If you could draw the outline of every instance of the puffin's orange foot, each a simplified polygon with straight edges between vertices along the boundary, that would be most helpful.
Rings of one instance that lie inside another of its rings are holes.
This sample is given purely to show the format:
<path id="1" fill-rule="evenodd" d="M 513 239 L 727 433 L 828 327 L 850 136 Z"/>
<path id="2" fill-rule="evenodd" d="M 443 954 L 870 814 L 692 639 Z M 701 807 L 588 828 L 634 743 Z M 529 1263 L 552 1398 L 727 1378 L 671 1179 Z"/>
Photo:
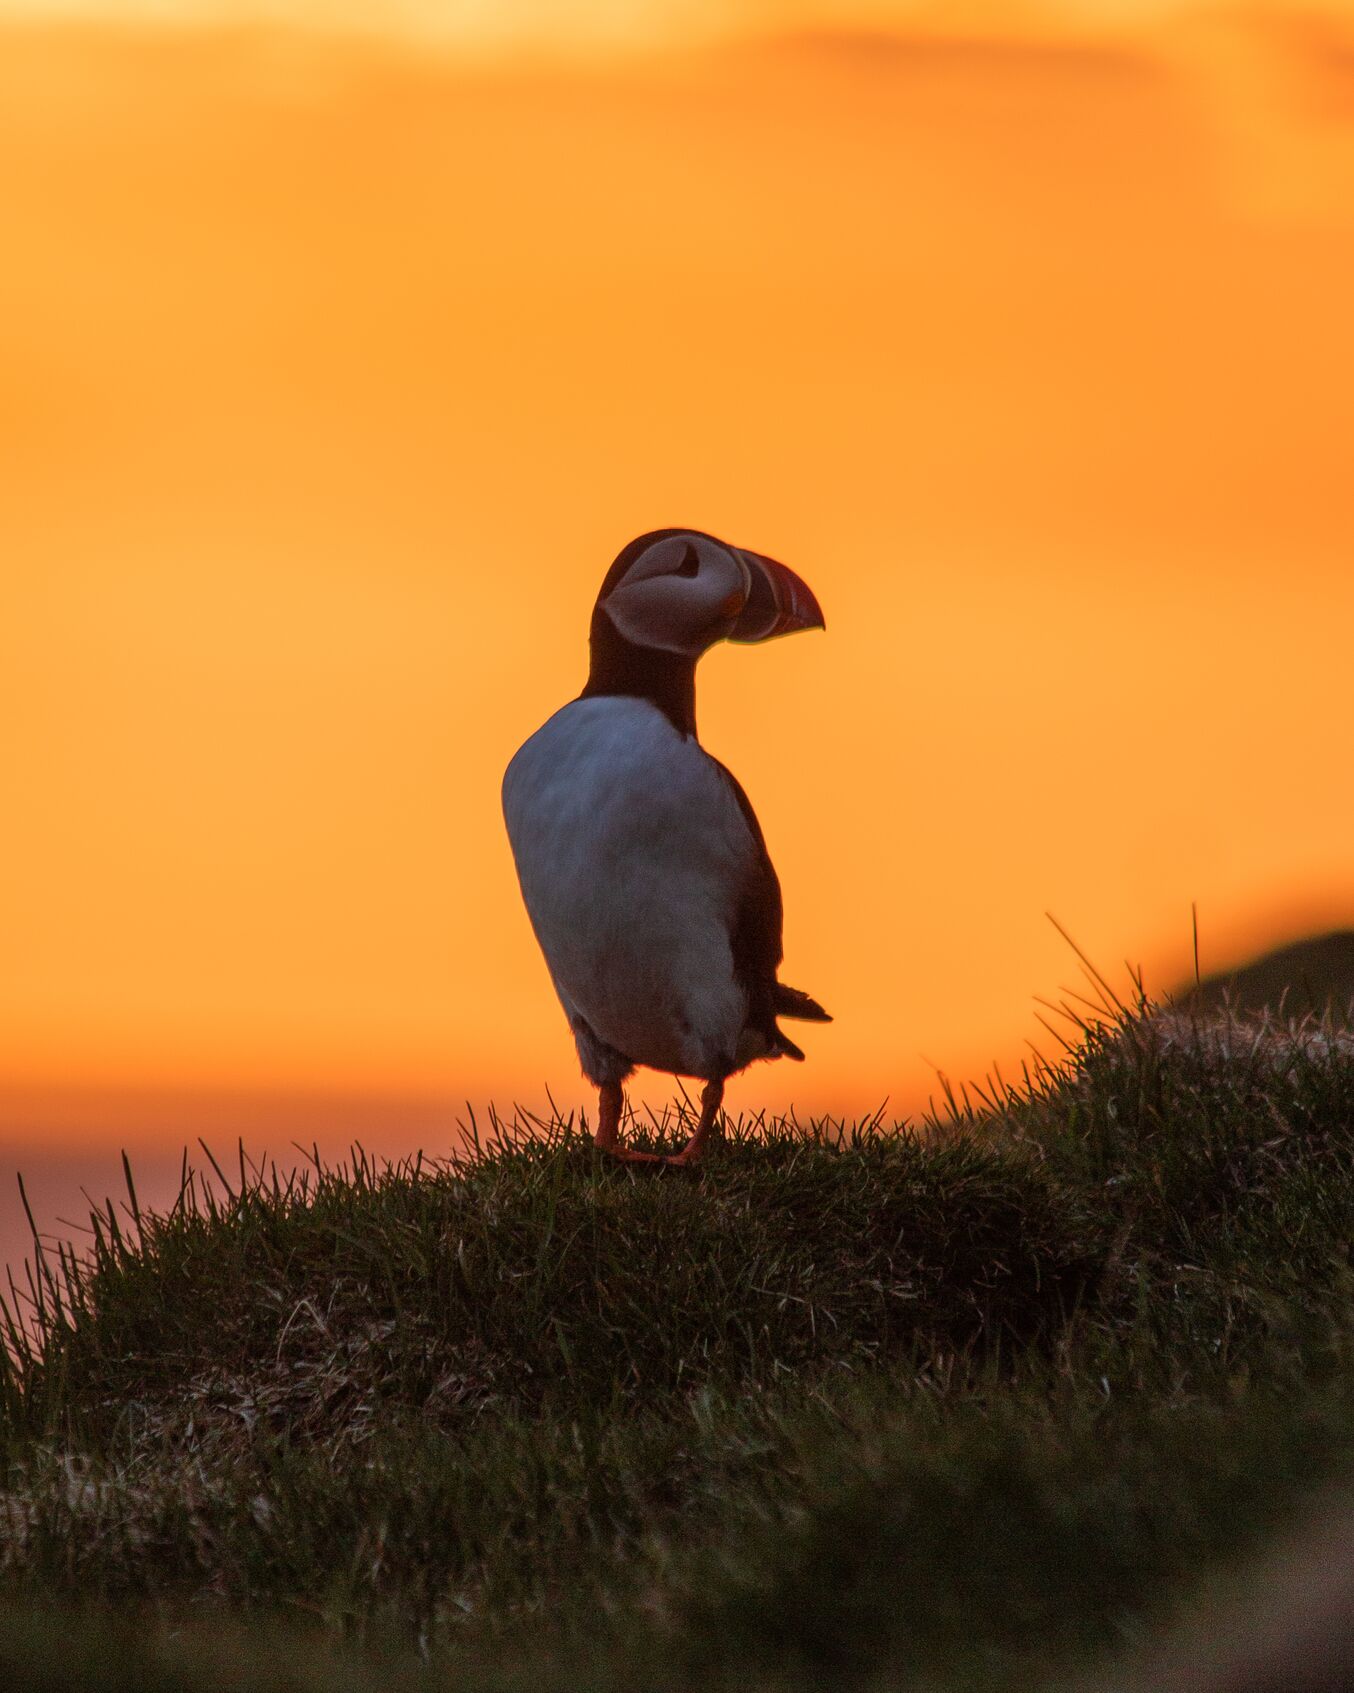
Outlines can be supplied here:
<path id="1" fill-rule="evenodd" d="M 686 1169 L 696 1167 L 701 1163 L 712 1136 L 716 1132 L 717 1116 L 723 1096 L 724 1084 L 722 1078 L 709 1081 L 702 1093 L 702 1107 L 700 1116 L 693 1133 L 682 1151 L 669 1157 L 666 1161 L 670 1167 Z"/>
<path id="2" fill-rule="evenodd" d="M 594 1149 L 608 1157 L 622 1163 L 653 1164 L 660 1164 L 665 1161 L 658 1155 L 627 1147 L 619 1143 L 612 1145 L 602 1145 L 594 1142 Z"/>

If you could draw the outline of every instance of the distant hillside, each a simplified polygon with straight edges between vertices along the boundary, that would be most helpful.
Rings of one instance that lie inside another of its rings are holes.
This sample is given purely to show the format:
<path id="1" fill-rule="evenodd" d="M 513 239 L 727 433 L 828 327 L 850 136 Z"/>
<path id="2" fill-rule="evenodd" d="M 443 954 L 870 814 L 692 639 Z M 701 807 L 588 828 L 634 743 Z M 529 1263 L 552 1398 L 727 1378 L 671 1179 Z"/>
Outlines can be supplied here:
<path id="1" fill-rule="evenodd" d="M 1177 1001 L 1216 1006 L 1227 1000 L 1240 1011 L 1277 1011 L 1282 1003 L 1290 1014 L 1300 1015 L 1312 1011 L 1321 1012 L 1332 1005 L 1347 1018 L 1354 1001 L 1354 930 L 1341 930 L 1301 940 L 1273 950 L 1239 967 L 1207 977 L 1197 987 L 1191 982 L 1176 995 Z"/>

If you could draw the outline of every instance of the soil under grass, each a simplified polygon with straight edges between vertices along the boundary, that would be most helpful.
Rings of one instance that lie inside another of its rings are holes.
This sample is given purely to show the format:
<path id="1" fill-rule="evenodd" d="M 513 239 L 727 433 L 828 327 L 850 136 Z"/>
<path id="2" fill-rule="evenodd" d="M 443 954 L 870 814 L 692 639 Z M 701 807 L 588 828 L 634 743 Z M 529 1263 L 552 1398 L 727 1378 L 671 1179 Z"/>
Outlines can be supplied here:
<path id="1" fill-rule="evenodd" d="M 1177 1612 L 1210 1567 L 1256 1546 L 1354 1458 L 1354 1044 L 1333 1025 L 1285 1029 L 1126 1013 L 1084 1037 L 1066 1066 L 918 1127 L 736 1124 L 699 1177 L 600 1164 L 569 1125 L 517 1125 L 454 1166 L 314 1170 L 305 1181 L 254 1180 L 216 1201 L 194 1184 L 168 1216 L 143 1218 L 135 1240 L 105 1213 L 90 1264 L 47 1264 L 35 1341 L 13 1321 L 0 1386 L 0 1679 L 29 1688 L 335 1689 L 1033 1688 L 1106 1656 Z"/>

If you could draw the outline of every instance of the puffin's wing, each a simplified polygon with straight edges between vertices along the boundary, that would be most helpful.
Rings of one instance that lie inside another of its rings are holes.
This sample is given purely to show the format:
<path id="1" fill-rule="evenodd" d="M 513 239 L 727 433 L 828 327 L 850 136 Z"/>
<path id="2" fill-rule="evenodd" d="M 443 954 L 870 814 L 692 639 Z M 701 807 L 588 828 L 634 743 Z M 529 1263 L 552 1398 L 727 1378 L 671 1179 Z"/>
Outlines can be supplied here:
<path id="1" fill-rule="evenodd" d="M 729 936 L 735 975 L 746 996 L 748 1007 L 747 1026 L 763 1034 L 770 1054 L 802 1059 L 804 1053 L 777 1028 L 777 1015 L 816 1021 L 831 1021 L 830 1015 L 807 994 L 779 983 L 776 975 L 783 956 L 783 901 L 778 877 L 769 855 L 760 823 L 743 788 L 726 766 L 714 759 L 738 804 L 756 848 L 743 889 L 735 908 Z"/>

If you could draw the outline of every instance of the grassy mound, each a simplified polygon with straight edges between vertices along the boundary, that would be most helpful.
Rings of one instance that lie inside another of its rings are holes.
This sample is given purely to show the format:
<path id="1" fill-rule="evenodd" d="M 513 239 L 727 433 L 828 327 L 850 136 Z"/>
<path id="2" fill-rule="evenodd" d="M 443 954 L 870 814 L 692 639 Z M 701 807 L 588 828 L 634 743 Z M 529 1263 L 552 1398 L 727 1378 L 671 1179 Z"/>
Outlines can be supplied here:
<path id="1" fill-rule="evenodd" d="M 1060 1326 L 1099 1264 L 1097 1229 L 1039 1161 L 966 1138 L 931 1147 L 874 1126 L 834 1140 L 781 1125 L 759 1138 L 734 1133 L 703 1181 L 598 1162 L 586 1139 L 566 1129 L 502 1135 L 488 1153 L 436 1171 L 365 1163 L 300 1182 L 247 1181 L 225 1205 L 195 1201 L 195 1186 L 170 1216 L 145 1218 L 139 1245 L 102 1227 L 93 1267 L 47 1283 L 49 1321 L 41 1354 L 25 1357 L 10 1383 L 11 1429 L 29 1439 L 59 1424 L 65 1437 L 128 1453 L 155 1439 L 266 1431 L 335 1449 L 412 1414 L 421 1426 L 454 1431 L 489 1409 L 564 1416 L 576 1402 L 634 1410 L 665 1403 L 675 1391 L 744 1388 L 838 1368 L 858 1370 L 909 1356 L 1030 1342 Z"/>
<path id="2" fill-rule="evenodd" d="M 372 1166 L 240 1182 L 224 1200 L 189 1182 L 178 1205 L 130 1239 L 105 1212 L 90 1263 L 45 1266 L 35 1340 L 12 1319 L 1 1385 L 0 1672 L 31 1688 L 654 1688 L 698 1686 L 1031 1687 L 1117 1645 L 1179 1602 L 1208 1561 L 1241 1551 L 1344 1465 L 1354 1445 L 1354 1316 L 1348 1250 L 1354 1223 L 1354 1047 L 1335 1030 L 1123 1016 L 1084 1037 L 1067 1064 L 907 1134 L 866 1126 L 736 1125 L 700 1178 L 601 1165 L 567 1124 L 500 1130 L 476 1156 L 448 1167 Z"/>

